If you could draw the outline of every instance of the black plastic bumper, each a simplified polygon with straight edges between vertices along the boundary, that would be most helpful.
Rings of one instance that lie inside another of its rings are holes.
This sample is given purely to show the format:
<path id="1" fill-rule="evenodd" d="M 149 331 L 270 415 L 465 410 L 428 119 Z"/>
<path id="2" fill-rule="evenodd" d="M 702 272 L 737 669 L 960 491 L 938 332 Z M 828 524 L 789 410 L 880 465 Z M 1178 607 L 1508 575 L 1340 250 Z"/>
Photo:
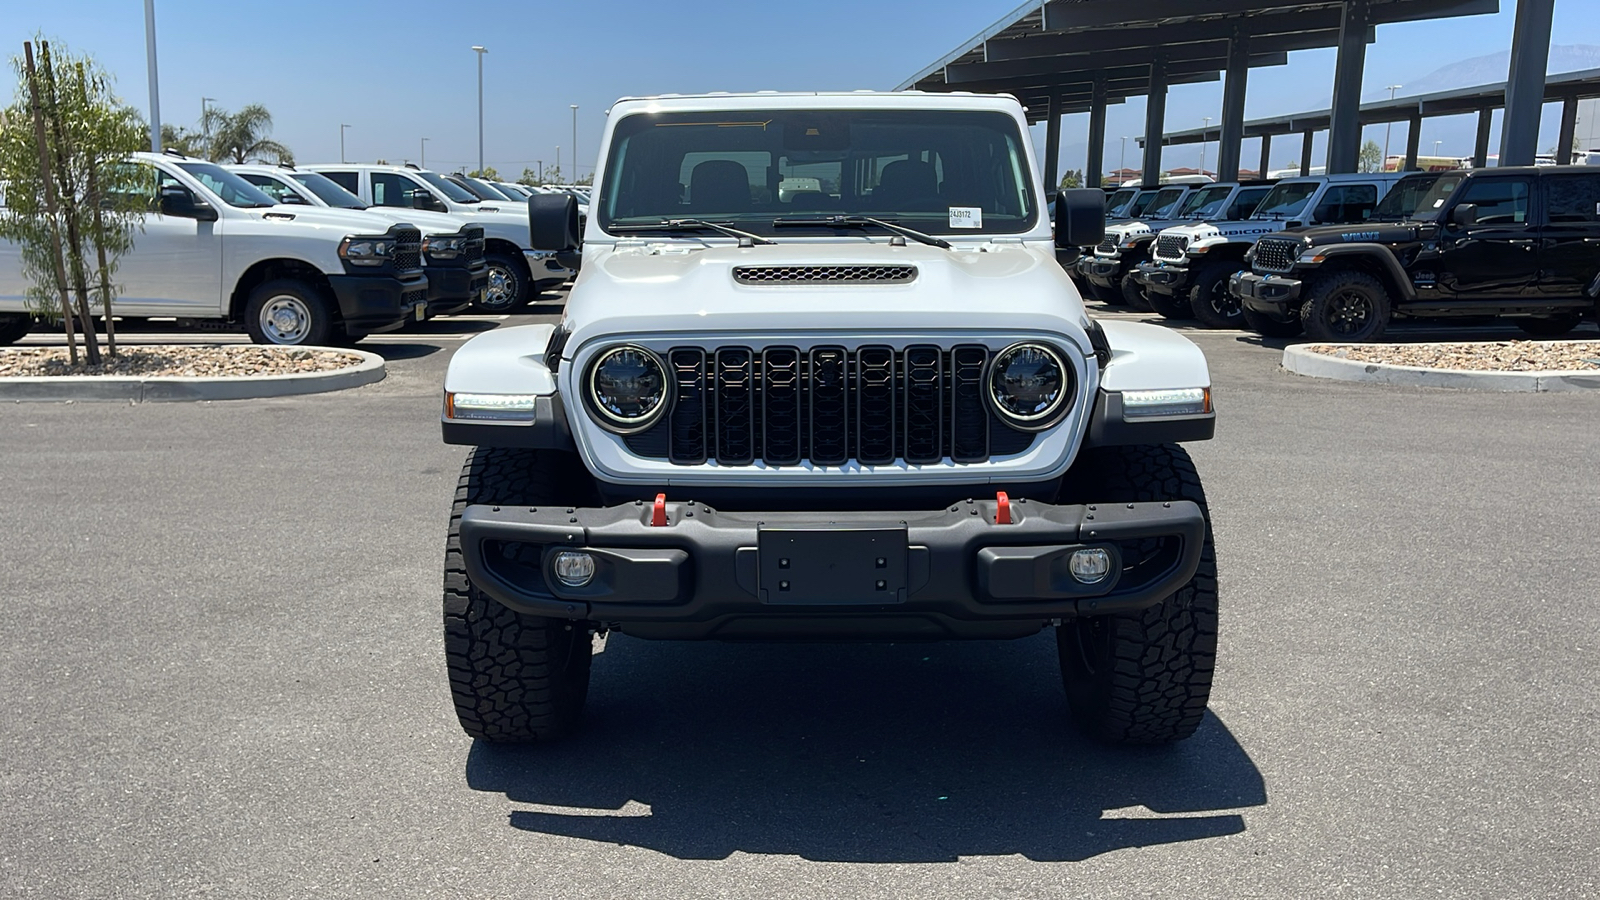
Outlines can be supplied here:
<path id="1" fill-rule="evenodd" d="M 467 308 L 486 289 L 488 282 L 487 265 L 480 259 L 469 266 L 429 265 L 426 270 L 428 281 L 428 317 L 458 313 Z"/>
<path id="2" fill-rule="evenodd" d="M 664 526 L 653 526 L 650 504 L 575 509 L 468 506 L 459 527 L 468 574 L 481 590 L 510 608 L 533 614 L 600 621 L 641 637 L 703 639 L 1020 637 L 1036 632 L 1052 619 L 1140 610 L 1159 602 L 1191 578 L 1198 567 L 1206 527 L 1201 510 L 1191 501 L 1057 506 L 1019 500 L 1011 503 L 1012 524 L 996 524 L 997 501 L 987 498 L 932 512 L 720 512 L 692 502 L 667 503 Z M 1071 577 L 1066 563 L 1073 550 L 1104 547 L 1113 558 L 1111 574 L 1099 584 L 1085 585 Z M 597 563 L 593 582 L 583 587 L 564 587 L 554 575 L 554 555 L 575 548 L 589 551 Z M 1138 560 L 1125 548 L 1141 541 Z"/>
<path id="3" fill-rule="evenodd" d="M 1252 272 L 1239 272 L 1230 277 L 1229 288 L 1230 294 L 1239 299 L 1244 307 L 1278 321 L 1289 321 L 1294 315 L 1293 306 L 1300 296 L 1301 281 L 1271 274 L 1263 275 Z"/>
<path id="4" fill-rule="evenodd" d="M 1186 266 L 1162 262 L 1147 261 L 1139 264 L 1135 271 L 1137 281 L 1147 289 L 1166 295 L 1179 296 L 1189 288 L 1190 269 Z"/>
<path id="5" fill-rule="evenodd" d="M 392 275 L 329 275 L 328 279 L 335 295 L 344 324 L 349 331 L 369 334 L 397 329 L 409 321 L 426 316 L 429 283 L 425 274 L 419 273 L 403 278 Z"/>

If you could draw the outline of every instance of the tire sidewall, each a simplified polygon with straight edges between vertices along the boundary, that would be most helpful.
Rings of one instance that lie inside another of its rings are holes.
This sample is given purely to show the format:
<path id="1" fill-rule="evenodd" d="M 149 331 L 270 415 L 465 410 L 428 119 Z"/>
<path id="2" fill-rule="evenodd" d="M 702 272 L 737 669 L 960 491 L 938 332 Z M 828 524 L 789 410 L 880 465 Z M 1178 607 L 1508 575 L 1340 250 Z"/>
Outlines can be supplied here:
<path id="1" fill-rule="evenodd" d="M 472 306 L 481 312 L 490 313 L 504 313 L 520 308 L 531 299 L 531 278 L 518 262 L 507 254 L 499 252 L 491 252 L 485 255 L 485 262 L 489 268 L 491 283 L 497 273 L 503 274 L 506 280 L 509 299 L 491 303 L 487 295 L 487 288 L 484 295 L 474 299 Z"/>
<path id="2" fill-rule="evenodd" d="M 1320 341 L 1358 343 L 1376 340 L 1382 335 L 1388 323 L 1390 312 L 1389 298 L 1381 282 L 1370 275 L 1358 270 L 1324 274 L 1310 284 L 1307 298 L 1300 310 L 1301 322 L 1306 334 L 1313 339 Z M 1367 319 L 1361 328 L 1355 332 L 1345 333 L 1336 330 L 1332 321 L 1333 305 L 1338 298 L 1352 292 L 1364 299 L 1368 306 Z"/>
<path id="3" fill-rule="evenodd" d="M 1213 263 L 1204 267 L 1197 275 L 1190 299 L 1190 304 L 1196 319 L 1209 328 L 1239 328 L 1243 323 L 1242 304 L 1228 293 L 1228 279 L 1243 268 L 1242 264 L 1232 263 Z M 1219 300 L 1228 311 L 1217 310 L 1215 305 Z"/>
<path id="4" fill-rule="evenodd" d="M 1135 273 L 1131 271 L 1124 274 L 1119 280 L 1119 288 L 1122 302 L 1134 310 L 1148 311 L 1152 309 L 1144 294 L 1144 290 L 1135 277 Z"/>
<path id="5" fill-rule="evenodd" d="M 1185 320 L 1194 318 L 1191 303 L 1184 298 L 1147 289 L 1143 295 L 1153 311 L 1167 319 L 1178 320 Z"/>
<path id="6" fill-rule="evenodd" d="M 342 326 L 337 322 L 333 306 L 324 293 L 316 286 L 300 279 L 274 279 L 256 287 L 252 292 L 245 308 L 244 321 L 245 328 L 254 343 L 284 346 L 324 346 L 341 338 L 344 334 Z M 309 322 L 301 337 L 291 340 L 280 340 L 262 324 L 263 311 L 278 298 L 293 298 L 309 317 Z"/>

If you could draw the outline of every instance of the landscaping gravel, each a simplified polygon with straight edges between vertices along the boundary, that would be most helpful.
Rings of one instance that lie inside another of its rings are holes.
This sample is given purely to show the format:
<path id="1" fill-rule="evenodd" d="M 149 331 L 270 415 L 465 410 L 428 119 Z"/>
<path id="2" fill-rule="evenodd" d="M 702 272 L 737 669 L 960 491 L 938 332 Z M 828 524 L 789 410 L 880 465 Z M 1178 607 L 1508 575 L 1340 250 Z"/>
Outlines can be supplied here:
<path id="1" fill-rule="evenodd" d="M 1316 345 L 1305 347 L 1308 351 L 1354 361 L 1430 368 L 1481 371 L 1568 371 L 1600 369 L 1600 341 L 1519 341 L 1510 341 L 1412 344 L 1383 344 L 1352 346 Z"/>
<path id="2" fill-rule="evenodd" d="M 360 364 L 363 358 L 356 354 L 329 350 L 258 346 L 209 346 L 157 345 L 120 349 L 117 358 L 104 357 L 102 367 L 71 366 L 66 348 L 15 348 L 0 350 L 0 377 L 95 375 L 127 377 L 246 377 L 302 374 L 335 371 Z"/>

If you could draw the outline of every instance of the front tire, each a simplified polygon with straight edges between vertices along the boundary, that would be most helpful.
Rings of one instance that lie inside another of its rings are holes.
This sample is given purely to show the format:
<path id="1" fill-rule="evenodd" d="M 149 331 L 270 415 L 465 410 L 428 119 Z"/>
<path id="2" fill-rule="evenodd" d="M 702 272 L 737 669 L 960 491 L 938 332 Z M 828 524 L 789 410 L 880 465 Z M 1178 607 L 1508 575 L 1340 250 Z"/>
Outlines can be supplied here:
<path id="1" fill-rule="evenodd" d="M 8 346 L 15 343 L 28 334 L 32 327 L 34 320 L 33 316 L 25 313 L 19 314 L 0 314 L 0 346 Z"/>
<path id="2" fill-rule="evenodd" d="M 296 279 L 274 279 L 260 285 L 251 292 L 245 311 L 245 328 L 254 343 L 296 346 L 325 346 L 343 336 L 343 330 L 336 321 L 332 305 L 322 291 L 312 284 Z"/>
<path id="3" fill-rule="evenodd" d="M 1141 311 L 1150 311 L 1152 307 L 1146 298 L 1144 289 L 1136 278 L 1136 273 L 1130 271 L 1122 276 L 1119 283 L 1122 302 L 1133 309 Z"/>
<path id="4" fill-rule="evenodd" d="M 589 689 L 592 623 L 520 614 L 479 591 L 466 572 L 459 531 L 461 517 L 469 504 L 488 503 L 516 506 L 570 505 L 591 502 L 592 479 L 571 454 L 532 450 L 476 448 L 468 457 L 458 484 L 447 537 L 443 599 L 444 646 L 452 699 L 461 727 L 471 737 L 497 743 L 524 743 L 550 740 L 568 734 L 579 722 Z"/>
<path id="5" fill-rule="evenodd" d="M 1307 335 L 1317 341 L 1340 342 L 1370 342 L 1382 337 L 1390 316 L 1390 302 L 1385 287 L 1377 278 L 1365 272 L 1350 270 L 1322 275 L 1307 284 L 1305 300 L 1300 311 L 1301 322 Z"/>
<path id="6" fill-rule="evenodd" d="M 1214 329 L 1239 328 L 1244 322 L 1241 301 L 1231 295 L 1229 291 L 1229 283 L 1231 276 L 1242 269 L 1240 265 L 1228 263 L 1214 263 L 1202 268 L 1196 275 L 1191 304 L 1196 319 L 1206 326 Z"/>
<path id="7" fill-rule="evenodd" d="M 1076 618 L 1056 627 L 1058 651 L 1069 707 L 1078 726 L 1091 737 L 1117 744 L 1167 744 L 1192 736 L 1204 717 L 1214 673 L 1218 630 L 1218 588 L 1209 512 L 1199 477 L 1187 453 L 1176 444 L 1103 448 L 1086 453 L 1071 472 L 1073 501 L 1110 503 L 1189 500 L 1199 505 L 1208 522 L 1199 567 L 1192 579 L 1163 601 L 1140 612 Z M 1124 547 L 1125 556 L 1159 552 L 1159 541 Z"/>
<path id="8" fill-rule="evenodd" d="M 1194 318 L 1193 312 L 1190 301 L 1186 298 L 1147 289 L 1143 295 L 1153 311 L 1167 319 L 1174 320 L 1186 320 Z"/>
<path id="9" fill-rule="evenodd" d="M 504 252 L 494 251 L 484 255 L 488 273 L 488 286 L 473 302 L 473 308 L 484 313 L 508 313 L 529 303 L 533 297 L 532 283 L 523 260 Z"/>

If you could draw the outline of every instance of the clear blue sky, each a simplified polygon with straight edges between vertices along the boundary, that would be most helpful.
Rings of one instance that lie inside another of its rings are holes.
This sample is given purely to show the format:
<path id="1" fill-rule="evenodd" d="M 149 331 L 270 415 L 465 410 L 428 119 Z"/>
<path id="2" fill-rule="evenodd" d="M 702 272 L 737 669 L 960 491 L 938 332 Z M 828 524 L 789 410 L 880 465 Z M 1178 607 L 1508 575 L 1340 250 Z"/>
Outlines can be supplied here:
<path id="1" fill-rule="evenodd" d="M 347 154 L 351 160 L 417 160 L 420 138 L 428 137 L 428 166 L 447 169 L 477 164 L 475 43 L 485 45 L 486 156 L 488 164 L 513 177 L 536 160 L 553 163 L 557 145 L 571 174 L 572 103 L 579 104 L 577 143 L 582 164 L 592 165 L 605 108 L 620 95 L 721 90 L 890 89 L 1015 7 L 1018 0 L 824 0 L 779 4 L 748 0 L 603 0 L 586 4 L 481 0 L 473 3 L 168 0 L 156 0 L 163 121 L 194 126 L 203 95 L 228 108 L 262 102 L 275 116 L 274 137 L 290 146 L 302 162 L 337 160 L 340 123 L 348 123 Z M 0 19 L 0 46 L 10 56 L 36 31 L 93 55 L 116 75 L 123 98 L 143 110 L 148 105 L 141 0 L 56 0 L 48 4 L 13 4 Z M 1509 48 L 1514 0 L 1502 0 L 1500 15 L 1381 27 L 1367 55 L 1366 90 L 1419 78 L 1445 64 Z M 1289 65 L 1253 71 L 1247 115 L 1270 115 L 1325 107 L 1331 98 L 1332 50 L 1295 52 Z M 1175 86 L 1168 99 L 1168 128 L 1189 129 L 1220 110 L 1221 84 Z M 1555 43 L 1600 44 L 1598 0 L 1557 0 Z M 1142 132 L 1143 102 L 1137 99 L 1113 108 L 1108 117 L 1107 167 L 1118 164 L 1121 135 Z M 1470 153 L 1472 122 L 1459 117 L 1424 124 L 1423 146 L 1444 139 L 1444 152 Z M 1063 124 L 1063 168 L 1082 166 L 1086 116 L 1071 116 Z M 1169 166 L 1198 163 L 1198 146 L 1167 151 Z M 1553 142 L 1556 112 L 1549 106 L 1541 146 Z M 1298 148 L 1275 148 L 1274 161 L 1298 155 Z M 1138 151 L 1130 139 L 1127 164 L 1137 165 Z M 1246 165 L 1254 163 L 1254 142 L 1246 142 Z M 1402 148 L 1404 127 L 1396 127 L 1395 140 Z M 1382 128 L 1368 130 L 1381 142 Z"/>

